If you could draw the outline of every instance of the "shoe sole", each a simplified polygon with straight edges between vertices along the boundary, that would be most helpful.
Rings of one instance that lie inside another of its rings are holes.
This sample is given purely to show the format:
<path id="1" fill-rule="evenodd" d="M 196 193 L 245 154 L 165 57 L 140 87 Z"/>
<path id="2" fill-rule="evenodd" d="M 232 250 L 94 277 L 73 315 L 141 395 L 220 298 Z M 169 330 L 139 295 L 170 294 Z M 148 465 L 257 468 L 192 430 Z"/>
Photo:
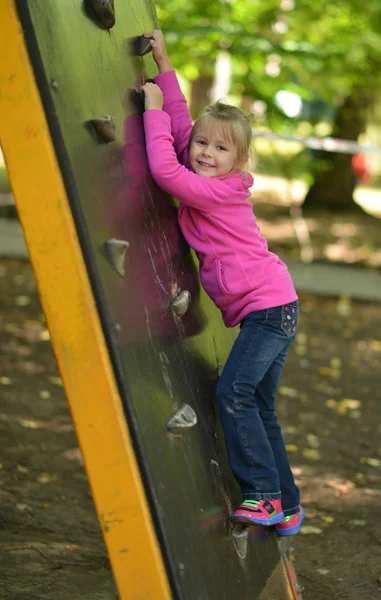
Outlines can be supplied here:
<path id="1" fill-rule="evenodd" d="M 278 536 L 283 537 L 294 535 L 298 533 L 300 531 L 301 527 L 303 521 L 305 516 L 305 512 L 303 508 L 301 508 L 299 522 L 294 526 L 290 528 L 286 529 L 278 529 L 277 527 L 277 532 Z"/>
<path id="2" fill-rule="evenodd" d="M 283 511 L 282 512 L 269 519 L 256 519 L 252 517 L 248 517 L 234 516 L 234 514 L 231 518 L 232 521 L 249 524 L 250 525 L 256 525 L 271 526 L 276 524 L 280 522 L 284 517 Z"/>

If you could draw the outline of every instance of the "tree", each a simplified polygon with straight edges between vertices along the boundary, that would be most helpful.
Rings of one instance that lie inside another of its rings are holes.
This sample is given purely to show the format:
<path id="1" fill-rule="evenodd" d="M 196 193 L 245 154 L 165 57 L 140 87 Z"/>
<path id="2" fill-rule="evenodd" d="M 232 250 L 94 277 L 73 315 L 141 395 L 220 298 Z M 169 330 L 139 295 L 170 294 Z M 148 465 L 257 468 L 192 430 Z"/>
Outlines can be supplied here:
<path id="1" fill-rule="evenodd" d="M 194 83 L 192 108 L 207 100 L 207 87 L 211 84 L 217 54 L 222 49 L 230 53 L 233 68 L 231 94 L 237 97 L 244 97 L 245 106 L 250 106 L 250 98 L 263 101 L 267 107 L 265 126 L 278 133 L 294 133 L 300 124 L 300 119 L 289 119 L 273 100 L 279 89 L 298 93 L 304 100 L 321 100 L 336 109 L 337 117 L 331 132 L 334 136 L 355 140 L 364 130 L 369 108 L 378 92 L 379 67 L 381 62 L 381 3 L 377 0 L 322 0 L 318 3 L 314 0 L 268 0 L 265 4 L 259 0 L 224 0 L 206 3 L 200 0 L 190 3 L 183 0 L 156 0 L 161 24 L 166 33 L 168 46 L 174 66 L 186 78 Z M 350 155 L 328 155 L 325 165 L 326 170 L 316 173 L 316 178 L 306 205 L 326 197 L 331 208 L 347 206 L 351 203 L 350 184 L 351 180 Z"/>

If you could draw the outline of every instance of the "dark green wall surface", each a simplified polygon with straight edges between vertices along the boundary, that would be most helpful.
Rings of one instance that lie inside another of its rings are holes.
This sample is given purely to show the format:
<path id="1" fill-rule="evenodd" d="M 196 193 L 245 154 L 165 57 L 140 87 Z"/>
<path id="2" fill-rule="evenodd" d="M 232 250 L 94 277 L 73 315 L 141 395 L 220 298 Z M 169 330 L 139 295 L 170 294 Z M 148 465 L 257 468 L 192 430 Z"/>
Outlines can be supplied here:
<path id="1" fill-rule="evenodd" d="M 219 368 L 224 362 L 234 340 L 235 332 L 224 328 L 219 312 L 199 287 L 196 262 L 181 236 L 177 222 L 175 202 L 158 189 L 150 177 L 145 153 L 139 89 L 145 77 L 153 77 L 157 69 L 150 54 L 142 58 L 131 55 L 131 39 L 154 27 L 156 19 L 154 6 L 147 0 L 115 0 L 116 24 L 111 30 L 102 29 L 86 10 L 81 0 L 31 0 L 19 3 L 19 10 L 90 274 L 125 406 L 127 419 L 133 436 L 160 541 L 165 550 L 166 562 L 173 588 L 173 597 L 188 600 L 254 599 L 258 597 L 280 559 L 274 531 L 260 527 L 232 533 L 228 518 L 234 505 L 240 502 L 238 491 L 230 475 L 215 412 L 215 389 Z M 185 402 L 197 413 L 198 424 L 179 436 L 166 431 L 166 421 Z M 101 248 L 110 237 L 129 241 L 122 278 L 106 259 Z M 88 120 L 111 114 L 116 125 L 116 140 L 110 143 L 101 143 Z M 176 317 L 169 308 L 170 299 L 181 289 L 191 292 L 192 302 L 184 318 Z M 62 289 L 63 298 L 71 292 Z"/>

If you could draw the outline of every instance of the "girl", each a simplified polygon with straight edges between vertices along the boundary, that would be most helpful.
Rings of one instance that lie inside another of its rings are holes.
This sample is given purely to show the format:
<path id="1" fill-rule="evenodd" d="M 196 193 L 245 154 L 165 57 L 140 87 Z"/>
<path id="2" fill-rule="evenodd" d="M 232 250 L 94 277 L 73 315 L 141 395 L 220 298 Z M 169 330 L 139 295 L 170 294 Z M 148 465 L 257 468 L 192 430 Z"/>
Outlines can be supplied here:
<path id="1" fill-rule="evenodd" d="M 200 280 L 206 292 L 221 311 L 226 327 L 240 326 L 240 332 L 223 370 L 217 389 L 217 400 L 231 468 L 242 490 L 243 503 L 232 515 L 232 521 L 252 524 L 271 525 L 276 524 L 279 536 L 292 535 L 299 531 L 305 513 L 299 503 L 299 493 L 290 468 L 287 453 L 275 412 L 275 396 L 287 353 L 295 336 L 298 320 L 298 305 L 296 292 L 286 266 L 276 255 L 268 251 L 266 242 L 260 233 L 249 198 L 253 177 L 242 170 L 248 158 L 252 134 L 249 120 L 238 108 L 219 102 L 206 108 L 193 126 L 187 105 L 168 57 L 162 32 L 157 30 L 145 34 L 151 41 L 153 56 L 160 72 L 153 82 L 141 86 L 145 96 L 144 124 L 148 159 L 152 176 L 160 187 L 180 201 L 178 220 L 184 236 L 197 255 L 200 263 Z"/>

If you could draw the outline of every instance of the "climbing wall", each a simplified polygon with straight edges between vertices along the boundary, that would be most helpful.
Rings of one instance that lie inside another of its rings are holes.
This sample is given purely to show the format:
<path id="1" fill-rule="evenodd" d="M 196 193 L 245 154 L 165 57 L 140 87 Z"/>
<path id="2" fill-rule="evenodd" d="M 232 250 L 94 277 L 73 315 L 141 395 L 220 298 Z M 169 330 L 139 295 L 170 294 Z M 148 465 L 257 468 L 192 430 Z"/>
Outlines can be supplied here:
<path id="1" fill-rule="evenodd" d="M 2 11 L 15 52 L 2 66 L 2 74 L 17 75 L 3 107 L 12 131 L 6 131 L 2 143 L 51 333 L 117 584 L 121 599 L 176 598 L 186 600 L 221 600 L 225 598 L 285 600 L 298 597 L 292 577 L 292 567 L 282 558 L 273 528 L 232 528 L 228 516 L 241 498 L 228 470 L 222 435 L 214 407 L 217 377 L 237 333 L 224 328 L 219 312 L 199 287 L 196 262 L 177 227 L 176 202 L 158 189 L 150 176 L 145 152 L 140 85 L 157 71 L 142 33 L 158 25 L 153 4 L 146 0 L 34 0 L 14 2 L 7 0 Z M 97 382 L 104 370 L 112 401 Z M 44 153 L 50 144 L 53 150 L 45 162 Z M 50 169 L 57 175 L 57 185 Z"/>

